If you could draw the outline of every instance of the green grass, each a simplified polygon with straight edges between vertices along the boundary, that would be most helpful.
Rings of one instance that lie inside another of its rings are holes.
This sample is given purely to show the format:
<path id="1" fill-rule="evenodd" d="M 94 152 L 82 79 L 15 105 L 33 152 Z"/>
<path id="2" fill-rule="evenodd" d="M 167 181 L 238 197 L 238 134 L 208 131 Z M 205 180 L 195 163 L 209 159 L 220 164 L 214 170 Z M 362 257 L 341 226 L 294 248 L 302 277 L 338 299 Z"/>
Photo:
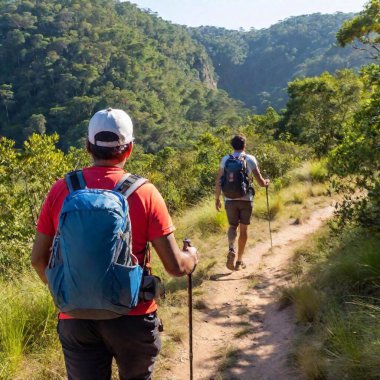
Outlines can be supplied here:
<path id="1" fill-rule="evenodd" d="M 180 216 L 175 219 L 175 224 L 177 228 L 177 238 L 181 239 L 195 235 L 199 235 L 203 238 L 207 237 L 210 235 L 223 232 L 228 225 L 227 218 L 225 212 L 218 212 L 215 208 L 213 199 L 208 199 L 199 205 L 187 210 Z"/>
<path id="2" fill-rule="evenodd" d="M 380 239 L 379 233 L 358 229 L 343 230 L 340 238 L 329 234 L 326 230 L 317 239 L 298 249 L 295 260 L 299 268 L 301 258 L 307 265 L 298 271 L 299 285 L 285 290 L 282 296 L 283 305 L 294 303 L 297 315 L 297 320 L 307 328 L 295 350 L 295 361 L 304 378 L 313 380 L 346 378 L 351 379 L 380 379 L 380 257 L 379 253 Z"/>
<path id="3" fill-rule="evenodd" d="M 304 322 L 302 323 L 312 322 L 315 320 L 320 312 L 321 305 L 323 301 L 323 294 L 317 290 L 310 286 L 305 285 L 286 289 L 283 291 L 282 298 L 280 303 L 283 305 L 287 303 L 293 303 L 295 306 L 296 314 L 296 318 L 298 322 Z"/>
<path id="4" fill-rule="evenodd" d="M 312 161 L 310 164 L 310 176 L 312 181 L 315 182 L 320 183 L 326 181 L 328 178 L 327 160 L 322 160 L 318 161 Z"/>
<path id="5" fill-rule="evenodd" d="M 282 198 L 277 193 L 273 193 L 270 189 L 268 197 L 269 209 L 269 215 L 268 212 L 268 205 L 266 201 L 266 197 L 262 194 L 258 195 L 255 199 L 254 206 L 254 210 L 253 212 L 254 216 L 260 219 L 268 220 L 268 216 L 271 221 L 277 217 L 284 207 L 284 203 Z"/>
<path id="6" fill-rule="evenodd" d="M 317 340 L 315 336 L 309 336 L 309 341 L 303 340 L 302 343 L 298 344 L 296 353 L 294 359 L 295 363 L 299 370 L 304 376 L 308 380 L 326 379 L 324 371 L 326 359 L 324 357 L 322 351 L 322 343 Z"/>
<path id="7" fill-rule="evenodd" d="M 315 160 L 304 163 L 301 167 L 295 169 L 290 172 L 291 181 L 298 182 L 309 182 L 320 183 L 325 182 L 328 178 L 328 173 L 327 164 L 326 160 Z"/>
<path id="8" fill-rule="evenodd" d="M 46 287 L 42 285 L 34 274 L 25 274 L 21 278 L 13 280 L 9 282 L 0 284 L 0 296 L 2 301 L 0 304 L 0 378 L 4 379 L 11 378 L 18 372 L 23 362 L 28 355 L 33 355 L 44 350 L 55 338 L 56 312 L 49 293 Z"/>

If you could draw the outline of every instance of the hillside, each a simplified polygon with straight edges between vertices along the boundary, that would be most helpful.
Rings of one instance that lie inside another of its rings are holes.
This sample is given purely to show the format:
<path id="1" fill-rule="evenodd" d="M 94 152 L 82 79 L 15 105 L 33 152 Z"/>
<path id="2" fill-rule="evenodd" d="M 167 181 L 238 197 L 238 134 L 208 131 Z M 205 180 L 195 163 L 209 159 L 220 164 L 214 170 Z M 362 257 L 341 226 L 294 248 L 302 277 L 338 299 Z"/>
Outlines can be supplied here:
<path id="1" fill-rule="evenodd" d="M 365 54 L 351 47 L 341 48 L 336 46 L 335 35 L 343 21 L 354 15 L 338 13 L 334 15 L 317 14 L 290 18 L 266 29 L 244 32 L 212 27 L 188 28 L 165 21 L 152 12 L 138 9 L 133 3 L 108 0 L 84 1 L 14 0 L 0 3 L 0 135 L 14 139 L 18 146 L 32 133 L 57 132 L 60 136 L 60 147 L 66 149 L 72 146 L 83 146 L 87 122 L 94 110 L 110 106 L 124 108 L 132 114 L 136 129 L 137 141 L 148 152 L 157 152 L 164 146 L 184 147 L 200 133 L 227 125 L 233 129 L 244 123 L 249 112 L 244 104 L 261 114 L 269 105 L 279 109 L 287 102 L 286 86 L 294 77 L 318 75 L 326 70 L 331 72 L 344 67 L 358 69 L 366 60 Z"/>
<path id="2" fill-rule="evenodd" d="M 134 119 L 138 141 L 149 151 L 158 151 L 164 144 L 179 146 L 185 144 L 199 132 L 225 124 L 234 125 L 241 123 L 244 112 L 240 103 L 229 98 L 225 92 L 216 90 L 213 66 L 203 46 L 193 40 L 184 27 L 173 25 L 152 14 L 140 10 L 132 3 L 109 0 L 82 1 L 34 0 L 17 0 L 0 2 L 0 134 L 16 140 L 18 145 L 33 132 L 58 132 L 61 137 L 61 147 L 81 146 L 86 132 L 87 121 L 95 110 L 111 105 L 129 110 Z"/>
<path id="3" fill-rule="evenodd" d="M 213 62 L 218 77 L 218 87 L 224 89 L 233 97 L 241 100 L 261 114 L 269 105 L 279 109 L 285 106 L 287 98 L 286 91 L 287 83 L 297 77 L 302 77 L 319 75 L 325 71 L 334 72 L 338 69 L 347 68 L 352 68 L 356 70 L 368 61 L 367 55 L 349 46 L 345 48 L 338 47 L 336 41 L 336 34 L 344 20 L 352 18 L 353 14 L 336 13 L 332 15 L 316 14 L 292 17 L 276 24 L 267 29 L 253 30 L 246 32 L 206 26 L 197 28 L 190 28 L 191 35 L 205 46 Z"/>

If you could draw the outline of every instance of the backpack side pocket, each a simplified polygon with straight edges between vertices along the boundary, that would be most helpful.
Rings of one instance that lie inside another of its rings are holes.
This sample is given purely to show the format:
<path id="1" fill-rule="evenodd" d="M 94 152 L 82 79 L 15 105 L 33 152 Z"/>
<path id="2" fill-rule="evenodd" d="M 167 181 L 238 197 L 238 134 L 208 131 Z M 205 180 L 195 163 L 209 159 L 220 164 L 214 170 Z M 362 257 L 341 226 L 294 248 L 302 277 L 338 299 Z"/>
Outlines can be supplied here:
<path id="1" fill-rule="evenodd" d="M 109 270 L 104 282 L 104 295 L 107 300 L 117 307 L 122 307 L 130 309 L 134 308 L 137 304 L 142 276 L 142 269 L 139 265 L 131 266 L 126 266 L 114 263 L 111 270 Z"/>
<path id="2" fill-rule="evenodd" d="M 45 273 L 48 280 L 49 288 L 55 303 L 59 310 L 65 307 L 66 303 L 65 295 L 63 290 L 64 272 L 63 263 L 61 263 L 51 268 L 50 267 L 46 268 Z"/>

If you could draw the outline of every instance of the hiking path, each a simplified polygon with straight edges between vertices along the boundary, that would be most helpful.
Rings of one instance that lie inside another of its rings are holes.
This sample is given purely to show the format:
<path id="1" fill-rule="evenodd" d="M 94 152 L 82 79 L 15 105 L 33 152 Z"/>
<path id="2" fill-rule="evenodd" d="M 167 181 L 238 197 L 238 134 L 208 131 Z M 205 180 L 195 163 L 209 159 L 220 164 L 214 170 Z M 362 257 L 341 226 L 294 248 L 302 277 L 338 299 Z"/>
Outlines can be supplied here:
<path id="1" fill-rule="evenodd" d="M 223 266 L 218 266 L 216 272 L 202 287 L 207 302 L 202 309 L 194 310 L 193 323 L 194 380 L 299 380 L 303 379 L 288 366 L 289 357 L 294 341 L 296 330 L 294 311 L 292 307 L 280 309 L 278 302 L 279 289 L 289 284 L 290 277 L 287 269 L 298 243 L 306 239 L 321 226 L 323 222 L 332 216 L 334 209 L 331 205 L 316 210 L 301 224 L 290 224 L 272 234 L 273 248 L 271 253 L 270 240 L 259 243 L 246 251 L 244 258 L 247 268 L 233 273 Z M 181 380 L 189 378 L 188 343 L 178 348 L 170 370 L 159 380 Z"/>

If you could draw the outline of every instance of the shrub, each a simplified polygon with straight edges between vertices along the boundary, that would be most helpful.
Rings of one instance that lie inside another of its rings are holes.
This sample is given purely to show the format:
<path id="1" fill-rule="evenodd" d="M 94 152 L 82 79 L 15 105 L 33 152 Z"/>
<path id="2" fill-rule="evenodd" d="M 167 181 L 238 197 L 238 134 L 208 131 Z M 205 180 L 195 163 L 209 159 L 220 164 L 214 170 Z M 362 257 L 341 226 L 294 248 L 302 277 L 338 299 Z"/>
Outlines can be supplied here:
<path id="1" fill-rule="evenodd" d="M 327 180 L 328 178 L 327 160 L 321 160 L 319 161 L 312 161 L 310 164 L 310 176 L 313 182 L 323 182 Z"/>

